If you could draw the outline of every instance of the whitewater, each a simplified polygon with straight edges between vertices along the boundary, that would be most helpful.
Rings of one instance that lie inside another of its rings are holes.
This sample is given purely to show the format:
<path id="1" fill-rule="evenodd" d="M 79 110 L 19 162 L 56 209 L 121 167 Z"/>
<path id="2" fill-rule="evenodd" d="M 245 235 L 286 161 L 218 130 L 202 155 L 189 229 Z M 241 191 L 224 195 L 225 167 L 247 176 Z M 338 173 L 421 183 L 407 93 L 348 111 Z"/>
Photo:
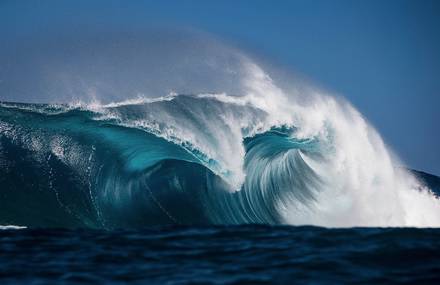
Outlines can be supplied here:
<path id="1" fill-rule="evenodd" d="M 398 166 L 402 164 L 385 144 L 379 134 L 356 109 L 343 99 L 313 88 L 294 90 L 283 90 L 259 65 L 247 58 L 240 61 L 240 93 L 176 93 L 154 98 L 140 95 L 131 99 L 108 103 L 78 101 L 67 104 L 38 104 L 1 102 L 0 107 L 0 224 L 24 226 L 114 228 L 170 224 L 272 224 L 313 225 L 329 227 L 402 227 L 440 227 L 440 202 L 430 187 L 407 169 Z"/>

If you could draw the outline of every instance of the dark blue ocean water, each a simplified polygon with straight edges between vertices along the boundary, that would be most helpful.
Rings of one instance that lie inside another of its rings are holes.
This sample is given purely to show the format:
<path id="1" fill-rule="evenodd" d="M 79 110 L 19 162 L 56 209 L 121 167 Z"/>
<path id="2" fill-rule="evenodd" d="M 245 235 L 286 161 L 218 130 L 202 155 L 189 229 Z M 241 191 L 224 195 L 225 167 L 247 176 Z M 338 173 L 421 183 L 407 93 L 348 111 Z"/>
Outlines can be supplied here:
<path id="1" fill-rule="evenodd" d="M 318 227 L 260 226 L 189 227 L 183 226 L 147 228 L 143 230 L 101 231 L 92 230 L 40 229 L 0 230 L 0 284 L 78 284 L 85 283 L 118 284 L 130 283 L 145 284 L 334 284 L 347 283 L 382 284 L 440 284 L 440 229 L 382 228 L 327 229 Z"/>

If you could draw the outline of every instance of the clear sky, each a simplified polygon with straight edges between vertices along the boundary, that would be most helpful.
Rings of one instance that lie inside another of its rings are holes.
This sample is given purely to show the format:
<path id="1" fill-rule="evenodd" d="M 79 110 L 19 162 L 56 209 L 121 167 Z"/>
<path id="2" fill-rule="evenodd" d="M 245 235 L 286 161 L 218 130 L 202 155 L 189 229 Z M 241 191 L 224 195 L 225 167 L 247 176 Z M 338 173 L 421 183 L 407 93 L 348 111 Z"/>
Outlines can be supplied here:
<path id="1" fill-rule="evenodd" d="M 147 27 L 159 26 L 193 28 L 213 34 L 244 48 L 265 56 L 274 62 L 301 73 L 329 90 L 342 95 L 354 104 L 380 132 L 386 141 L 410 167 L 440 175 L 440 1 L 335 1 L 182 1 L 86 1 L 23 1 L 1 0 L 0 5 L 0 43 L 11 45 L 18 36 L 44 37 L 47 30 L 65 26 L 79 30 L 88 26 L 96 28 L 120 27 L 130 23 Z"/>

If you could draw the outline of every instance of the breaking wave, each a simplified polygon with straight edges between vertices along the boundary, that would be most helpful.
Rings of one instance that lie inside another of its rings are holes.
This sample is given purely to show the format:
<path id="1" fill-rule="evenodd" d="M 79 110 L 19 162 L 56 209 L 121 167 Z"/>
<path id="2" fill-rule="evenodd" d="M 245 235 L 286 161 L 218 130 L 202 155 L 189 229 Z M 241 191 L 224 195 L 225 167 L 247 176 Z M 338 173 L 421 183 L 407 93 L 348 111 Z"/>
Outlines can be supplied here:
<path id="1" fill-rule="evenodd" d="M 247 63 L 247 75 L 243 80 L 244 94 L 207 94 L 171 95 L 154 99 L 141 97 L 131 100 L 109 104 L 83 103 L 50 105 L 44 104 L 0 103 L 0 223 L 28 226 L 114 228 L 166 224 L 233 224 L 252 223 L 275 224 L 308 224 L 332 227 L 365 226 L 440 226 L 440 203 L 435 195 L 435 189 L 405 169 L 396 167 L 399 163 L 390 153 L 378 134 L 355 109 L 346 102 L 330 96 L 311 92 L 308 100 L 298 100 L 275 85 L 271 78 L 253 63 Z"/>

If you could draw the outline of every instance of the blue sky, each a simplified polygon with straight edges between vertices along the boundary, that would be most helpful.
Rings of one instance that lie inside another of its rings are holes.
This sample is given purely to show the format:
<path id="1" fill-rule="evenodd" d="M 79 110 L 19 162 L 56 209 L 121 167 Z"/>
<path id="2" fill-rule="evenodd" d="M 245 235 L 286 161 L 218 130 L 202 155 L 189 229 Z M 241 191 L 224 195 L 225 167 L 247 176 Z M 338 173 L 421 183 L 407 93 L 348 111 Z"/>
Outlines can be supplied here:
<path id="1" fill-rule="evenodd" d="M 48 30 L 67 28 L 78 31 L 87 27 L 111 29 L 122 29 L 131 25 L 150 27 L 176 27 L 193 28 L 213 34 L 242 48 L 263 55 L 278 64 L 301 73 L 329 90 L 342 95 L 354 104 L 380 132 L 386 141 L 409 166 L 436 174 L 440 174 L 440 63 L 440 1 L 253 1 L 93 1 L 16 1 L 2 0 L 0 4 L 0 39 L 11 46 L 18 37 L 44 37 Z"/>

